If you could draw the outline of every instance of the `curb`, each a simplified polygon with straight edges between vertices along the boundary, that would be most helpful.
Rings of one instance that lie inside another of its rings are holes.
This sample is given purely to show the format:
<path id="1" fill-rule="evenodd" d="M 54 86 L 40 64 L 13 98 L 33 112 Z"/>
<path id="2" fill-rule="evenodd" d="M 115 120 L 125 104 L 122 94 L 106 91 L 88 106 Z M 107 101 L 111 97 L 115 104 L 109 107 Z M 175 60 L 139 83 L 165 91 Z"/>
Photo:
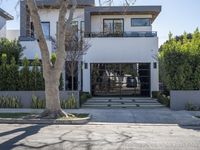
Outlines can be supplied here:
<path id="1" fill-rule="evenodd" d="M 90 114 L 89 116 L 85 118 L 75 119 L 68 120 L 58 119 L 21 119 L 5 118 L 0 118 L 0 124 L 45 124 L 66 125 L 80 125 L 87 124 L 90 120 L 92 116 Z"/>

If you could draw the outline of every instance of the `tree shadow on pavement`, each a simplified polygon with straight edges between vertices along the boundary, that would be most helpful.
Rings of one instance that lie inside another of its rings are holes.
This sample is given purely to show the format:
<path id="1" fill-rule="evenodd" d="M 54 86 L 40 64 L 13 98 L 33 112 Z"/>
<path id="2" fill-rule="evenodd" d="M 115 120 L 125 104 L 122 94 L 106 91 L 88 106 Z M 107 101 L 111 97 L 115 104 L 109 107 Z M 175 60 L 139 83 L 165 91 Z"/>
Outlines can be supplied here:
<path id="1" fill-rule="evenodd" d="M 180 125 L 181 128 L 186 129 L 194 130 L 200 132 L 200 126 L 182 126 Z"/>
<path id="2" fill-rule="evenodd" d="M 19 135 L 4 142 L 0 144 L 0 148 L 1 150 L 12 149 L 19 146 L 18 144 L 15 144 L 22 140 L 28 137 L 38 133 L 42 128 L 46 127 L 46 125 L 41 125 L 35 124 L 37 125 L 34 125 L 22 128 L 15 129 L 13 130 L 0 133 L 0 137 L 7 136 L 14 134 L 18 134 L 16 133 L 21 132 L 23 133 Z"/>

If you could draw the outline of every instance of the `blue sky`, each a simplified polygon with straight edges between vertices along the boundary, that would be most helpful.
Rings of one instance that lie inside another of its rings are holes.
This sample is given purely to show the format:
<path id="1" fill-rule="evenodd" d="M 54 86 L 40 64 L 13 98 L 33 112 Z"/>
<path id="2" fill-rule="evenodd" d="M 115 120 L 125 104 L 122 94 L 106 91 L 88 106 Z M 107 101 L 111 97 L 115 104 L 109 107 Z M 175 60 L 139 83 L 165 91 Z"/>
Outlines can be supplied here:
<path id="1" fill-rule="evenodd" d="M 137 5 L 161 5 L 162 7 L 162 11 L 156 20 L 153 24 L 153 30 L 158 32 L 159 39 L 160 41 L 160 46 L 166 39 L 167 41 L 169 31 L 170 31 L 175 35 L 179 35 L 183 33 L 184 31 L 188 32 L 192 32 L 198 27 L 200 30 L 200 0 L 136 0 L 138 1 L 134 4 Z M 4 0 L 0 5 L 1 9 L 2 8 L 11 14 L 15 17 L 15 20 L 13 21 L 8 22 L 8 24 L 7 28 L 10 29 L 19 29 L 19 23 L 20 19 L 18 15 L 19 15 L 19 8 L 18 6 L 17 13 L 15 8 L 17 1 L 18 0 Z M 124 0 L 115 0 L 115 4 L 117 5 L 121 4 L 120 2 Z"/>

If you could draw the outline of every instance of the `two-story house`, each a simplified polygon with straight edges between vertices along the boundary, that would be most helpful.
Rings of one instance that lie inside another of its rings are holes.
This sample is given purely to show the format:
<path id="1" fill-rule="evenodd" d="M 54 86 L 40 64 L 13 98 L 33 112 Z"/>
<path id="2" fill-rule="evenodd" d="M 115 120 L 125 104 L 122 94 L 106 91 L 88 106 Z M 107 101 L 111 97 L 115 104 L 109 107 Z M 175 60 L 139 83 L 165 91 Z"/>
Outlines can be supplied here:
<path id="1" fill-rule="evenodd" d="M 99 7 L 95 6 L 95 0 L 77 0 L 78 4 L 74 16 L 73 25 L 79 29 L 79 35 L 83 35 L 85 40 L 89 41 L 90 47 L 86 55 L 85 54 L 80 62 L 82 65 L 78 69 L 75 79 L 75 84 L 76 90 L 81 90 L 85 92 L 89 92 L 94 96 L 129 96 L 150 97 L 152 92 L 153 91 L 159 91 L 158 68 L 158 63 L 157 59 L 158 49 L 158 40 L 157 33 L 152 30 L 152 24 L 161 11 L 161 6 L 119 6 Z M 56 37 L 58 16 L 58 2 L 51 0 L 41 0 L 37 2 L 42 26 L 46 38 L 48 46 L 52 53 L 55 49 L 54 45 L 51 39 Z M 20 39 L 22 46 L 26 47 L 24 54 L 29 59 L 33 59 L 36 54 L 40 56 L 38 44 L 34 37 L 33 25 L 32 24 L 28 9 L 24 1 L 21 1 L 20 8 L 21 21 L 20 22 Z M 65 83 L 65 89 L 70 91 L 70 79 L 67 67 L 65 67 L 63 71 Z"/>

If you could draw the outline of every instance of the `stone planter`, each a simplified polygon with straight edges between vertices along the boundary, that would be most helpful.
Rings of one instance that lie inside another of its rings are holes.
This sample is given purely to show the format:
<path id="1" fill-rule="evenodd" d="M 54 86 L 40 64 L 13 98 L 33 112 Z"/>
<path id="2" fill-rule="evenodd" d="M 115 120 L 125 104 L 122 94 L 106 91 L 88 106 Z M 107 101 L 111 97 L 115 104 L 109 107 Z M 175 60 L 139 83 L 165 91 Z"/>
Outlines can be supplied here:
<path id="1" fill-rule="evenodd" d="M 170 91 L 170 108 L 173 110 L 184 110 L 186 109 L 186 105 L 189 103 L 195 106 L 199 106 L 200 108 L 200 91 L 198 90 L 190 90 L 192 91 L 186 90 L 172 90 L 174 91 Z"/>
<path id="2" fill-rule="evenodd" d="M 21 102 L 23 106 L 23 108 L 30 108 L 31 106 L 32 101 L 32 97 L 33 95 L 39 97 L 41 99 L 45 99 L 45 92 L 43 91 L 0 91 L 0 96 L 15 96 L 19 97 Z M 60 96 L 61 100 L 67 100 L 72 94 L 72 92 L 70 91 L 60 91 Z M 77 108 L 81 107 L 78 105 L 80 104 L 79 101 L 79 91 L 75 91 L 73 92 L 75 97 L 77 101 Z"/>

